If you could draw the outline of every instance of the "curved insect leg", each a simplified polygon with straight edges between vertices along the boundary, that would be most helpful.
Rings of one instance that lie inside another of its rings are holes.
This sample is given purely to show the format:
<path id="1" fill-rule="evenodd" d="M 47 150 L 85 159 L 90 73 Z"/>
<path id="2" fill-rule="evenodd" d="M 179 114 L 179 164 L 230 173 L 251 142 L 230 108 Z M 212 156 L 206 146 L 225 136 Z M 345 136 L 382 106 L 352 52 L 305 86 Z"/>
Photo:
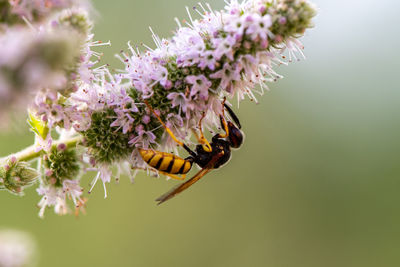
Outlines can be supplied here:
<path id="1" fill-rule="evenodd" d="M 208 152 L 212 152 L 212 148 L 209 142 L 205 137 L 202 128 L 202 122 L 205 116 L 205 112 L 204 111 L 202 117 L 199 122 L 198 127 L 200 133 L 200 137 L 197 133 L 193 128 L 192 131 L 200 144 L 204 145 L 203 146 L 204 151 Z"/>
<path id="2" fill-rule="evenodd" d="M 148 175 L 151 175 L 157 177 L 157 170 L 153 169 L 155 168 L 147 167 L 148 168 L 142 167 L 131 167 L 131 170 L 136 172 L 141 171 L 147 172 Z"/>
<path id="3" fill-rule="evenodd" d="M 228 112 L 231 117 L 238 127 L 239 129 L 243 128 L 241 126 L 241 124 L 237 116 L 229 106 L 225 103 L 224 102 L 224 106 Z"/>
<path id="4" fill-rule="evenodd" d="M 167 127 L 160 117 L 153 109 L 146 100 L 144 102 L 153 114 L 159 121 L 162 125 L 166 131 L 170 136 L 177 144 L 185 149 L 188 153 L 194 157 L 196 156 L 196 153 L 193 151 L 185 144 L 179 140 L 178 139 L 174 134 L 171 129 Z"/>
<path id="5" fill-rule="evenodd" d="M 220 139 L 221 138 L 225 138 L 229 136 L 229 128 L 227 123 L 225 119 L 225 108 L 224 108 L 226 104 L 225 105 L 226 100 L 226 96 L 222 102 L 222 115 L 218 116 L 220 117 L 221 127 L 224 129 L 225 133 L 224 135 L 220 134 L 218 135 Z"/>
<path id="6" fill-rule="evenodd" d="M 150 171 L 157 175 L 157 173 L 162 174 L 176 180 L 184 180 L 186 178 L 186 174 L 182 174 L 181 176 L 176 175 L 161 171 L 155 169 L 150 167 L 150 168 L 133 167 L 130 169 L 134 170 L 149 171 Z"/>
<path id="7" fill-rule="evenodd" d="M 169 177 L 176 180 L 184 180 L 186 178 L 186 174 L 182 174 L 181 176 L 176 175 L 161 171 L 158 171 L 159 173 Z"/>

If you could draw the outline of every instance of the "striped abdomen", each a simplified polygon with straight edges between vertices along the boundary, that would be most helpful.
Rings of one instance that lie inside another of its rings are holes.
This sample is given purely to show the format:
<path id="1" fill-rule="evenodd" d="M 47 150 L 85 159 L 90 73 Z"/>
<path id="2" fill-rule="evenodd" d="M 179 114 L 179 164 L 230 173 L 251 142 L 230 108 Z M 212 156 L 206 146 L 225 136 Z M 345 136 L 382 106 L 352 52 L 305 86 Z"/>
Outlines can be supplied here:
<path id="1" fill-rule="evenodd" d="M 169 153 L 143 149 L 139 149 L 140 154 L 143 159 L 147 164 L 156 169 L 163 172 L 171 174 L 185 174 L 189 172 L 192 166 L 192 162 L 188 160 L 183 159 L 175 155 Z"/>

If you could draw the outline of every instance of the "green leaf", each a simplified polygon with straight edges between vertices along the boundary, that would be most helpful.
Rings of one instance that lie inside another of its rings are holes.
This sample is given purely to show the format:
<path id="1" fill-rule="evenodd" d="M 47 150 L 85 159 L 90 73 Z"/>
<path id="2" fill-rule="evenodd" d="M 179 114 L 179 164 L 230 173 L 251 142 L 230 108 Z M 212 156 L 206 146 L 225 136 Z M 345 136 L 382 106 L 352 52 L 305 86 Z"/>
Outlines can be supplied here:
<path id="1" fill-rule="evenodd" d="M 49 129 L 46 123 L 42 121 L 33 114 L 30 111 L 29 113 L 29 117 L 27 121 L 31 128 L 30 129 L 30 130 L 43 139 L 47 139 L 46 138 L 49 132 Z"/>

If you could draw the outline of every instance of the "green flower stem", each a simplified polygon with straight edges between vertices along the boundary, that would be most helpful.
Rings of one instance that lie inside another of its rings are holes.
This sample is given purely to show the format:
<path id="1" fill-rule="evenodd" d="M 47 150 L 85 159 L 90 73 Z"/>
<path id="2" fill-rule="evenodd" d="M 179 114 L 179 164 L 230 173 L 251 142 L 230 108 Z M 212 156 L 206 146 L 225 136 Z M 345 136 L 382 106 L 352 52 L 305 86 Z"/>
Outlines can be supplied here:
<path id="1" fill-rule="evenodd" d="M 43 150 L 38 152 L 35 151 L 35 150 L 37 146 L 33 145 L 26 148 L 21 151 L 16 153 L 0 159 L 0 162 L 4 162 L 9 158 L 13 156 L 16 157 L 17 161 L 20 162 L 28 162 L 33 160 L 41 156 L 46 153 Z M 61 144 L 65 144 L 68 148 L 76 147 L 78 144 L 82 142 L 83 138 L 82 136 L 78 136 L 69 139 L 61 140 L 57 141 L 53 143 L 52 148 L 56 148 L 57 146 Z"/>

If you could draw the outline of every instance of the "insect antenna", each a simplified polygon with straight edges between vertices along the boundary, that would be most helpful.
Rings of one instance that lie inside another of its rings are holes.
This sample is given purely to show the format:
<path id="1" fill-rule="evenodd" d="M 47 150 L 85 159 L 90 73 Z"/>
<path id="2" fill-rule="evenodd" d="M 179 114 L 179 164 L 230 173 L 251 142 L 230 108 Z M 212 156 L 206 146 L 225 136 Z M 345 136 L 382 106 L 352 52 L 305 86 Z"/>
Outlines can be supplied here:
<path id="1" fill-rule="evenodd" d="M 240 122 L 238 118 L 231 108 L 225 103 L 224 102 L 224 106 L 230 115 L 232 119 L 233 119 L 235 123 L 238 127 L 240 129 L 242 128 Z"/>

